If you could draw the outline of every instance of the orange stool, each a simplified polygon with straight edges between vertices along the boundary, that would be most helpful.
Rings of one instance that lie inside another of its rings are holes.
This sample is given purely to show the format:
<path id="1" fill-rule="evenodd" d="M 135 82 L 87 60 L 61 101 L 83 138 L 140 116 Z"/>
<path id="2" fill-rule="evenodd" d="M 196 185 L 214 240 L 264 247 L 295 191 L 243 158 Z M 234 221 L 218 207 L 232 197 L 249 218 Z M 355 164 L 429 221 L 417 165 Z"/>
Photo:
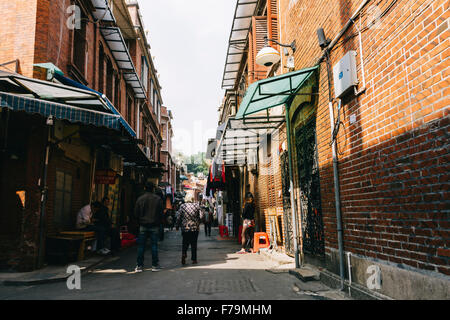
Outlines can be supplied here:
<path id="1" fill-rule="evenodd" d="M 256 232 L 255 231 L 253 240 L 254 244 L 253 252 L 255 253 L 259 252 L 259 249 L 264 248 L 269 248 L 270 246 L 270 242 L 268 234 L 264 232 Z"/>

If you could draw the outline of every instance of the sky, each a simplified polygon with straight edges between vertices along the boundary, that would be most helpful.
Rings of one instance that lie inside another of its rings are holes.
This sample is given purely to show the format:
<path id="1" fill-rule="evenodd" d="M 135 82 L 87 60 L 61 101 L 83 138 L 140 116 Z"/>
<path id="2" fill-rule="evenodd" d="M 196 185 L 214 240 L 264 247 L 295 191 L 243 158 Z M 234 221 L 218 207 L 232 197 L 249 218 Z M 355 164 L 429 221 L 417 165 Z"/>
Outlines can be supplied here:
<path id="1" fill-rule="evenodd" d="M 155 67 L 160 76 L 159 80 L 162 87 L 162 93 L 163 105 L 172 111 L 174 132 L 173 144 L 175 151 L 180 151 L 187 156 L 199 152 L 206 152 L 208 138 L 215 138 L 218 121 L 218 111 L 224 95 L 224 91 L 221 86 L 229 38 L 237 0 L 139 0 L 141 12 L 145 29 L 149 31 L 148 36 Z"/>

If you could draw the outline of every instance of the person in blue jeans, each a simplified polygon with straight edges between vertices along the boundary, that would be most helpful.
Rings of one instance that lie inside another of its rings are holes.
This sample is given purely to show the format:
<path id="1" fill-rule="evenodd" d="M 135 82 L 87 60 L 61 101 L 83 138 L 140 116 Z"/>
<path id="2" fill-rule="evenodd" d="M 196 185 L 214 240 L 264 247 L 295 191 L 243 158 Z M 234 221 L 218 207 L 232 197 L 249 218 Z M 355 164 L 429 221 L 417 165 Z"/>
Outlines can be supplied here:
<path id="1" fill-rule="evenodd" d="M 155 185 L 149 181 L 146 185 L 146 190 L 145 194 L 138 198 L 135 208 L 134 215 L 139 225 L 138 243 L 137 264 L 134 272 L 142 272 L 144 268 L 144 256 L 147 241 L 150 237 L 152 249 L 152 271 L 159 271 L 162 269 L 159 263 L 158 253 L 159 228 L 163 218 L 163 203 L 161 198 L 155 194 Z"/>
<path id="2" fill-rule="evenodd" d="M 138 272 L 142 272 L 144 267 L 144 255 L 146 248 L 146 244 L 149 238 L 151 242 L 152 262 L 152 271 L 159 271 L 161 268 L 159 264 L 158 253 L 159 227 L 160 226 L 142 225 L 139 228 L 139 233 L 137 241 L 138 245 L 137 265 L 135 271 Z"/>

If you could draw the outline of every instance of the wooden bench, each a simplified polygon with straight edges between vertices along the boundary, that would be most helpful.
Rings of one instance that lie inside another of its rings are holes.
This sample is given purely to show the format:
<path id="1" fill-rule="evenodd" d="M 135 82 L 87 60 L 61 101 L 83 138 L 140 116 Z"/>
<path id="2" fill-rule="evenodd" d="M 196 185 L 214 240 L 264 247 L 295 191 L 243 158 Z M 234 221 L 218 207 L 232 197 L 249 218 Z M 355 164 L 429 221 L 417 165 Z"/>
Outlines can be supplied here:
<path id="1" fill-rule="evenodd" d="M 87 243 L 96 240 L 96 236 L 94 231 L 67 231 L 63 232 L 60 232 L 60 236 L 73 237 L 78 239 L 82 239 L 80 247 L 78 253 L 78 261 L 80 261 L 84 260 L 85 252 Z"/>

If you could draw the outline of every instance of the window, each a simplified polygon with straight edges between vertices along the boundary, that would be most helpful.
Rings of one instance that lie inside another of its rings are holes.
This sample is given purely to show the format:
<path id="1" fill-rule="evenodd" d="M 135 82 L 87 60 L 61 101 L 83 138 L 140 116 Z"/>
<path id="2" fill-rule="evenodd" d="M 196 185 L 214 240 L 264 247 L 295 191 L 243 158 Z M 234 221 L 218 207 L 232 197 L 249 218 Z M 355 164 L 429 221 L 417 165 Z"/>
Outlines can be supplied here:
<path id="1" fill-rule="evenodd" d="M 114 104 L 116 108 L 120 113 L 120 91 L 121 93 L 120 86 L 120 80 L 118 76 L 115 76 L 114 87 Z"/>
<path id="2" fill-rule="evenodd" d="M 104 58 L 105 60 L 104 50 L 102 45 L 100 45 L 99 56 L 99 68 L 98 75 L 99 79 L 98 86 L 98 91 L 102 93 L 104 92 Z"/>
<path id="3" fill-rule="evenodd" d="M 146 57 L 144 56 L 142 56 L 142 63 L 141 78 L 143 85 L 145 89 L 146 94 L 147 94 L 148 88 L 148 75 L 149 69 Z"/>
<path id="4" fill-rule="evenodd" d="M 107 66 L 106 85 L 106 95 L 109 100 L 112 101 L 113 97 L 113 86 L 114 74 L 114 70 L 111 62 L 109 58 L 107 60 Z"/>
<path id="5" fill-rule="evenodd" d="M 155 116 L 157 113 L 157 91 L 155 90 L 154 89 L 153 94 L 152 101 L 153 109 Z"/>
<path id="6" fill-rule="evenodd" d="M 72 176 L 62 171 L 57 171 L 56 174 L 55 202 L 54 222 L 57 228 L 72 228 L 71 212 L 72 190 Z"/>
<path id="7" fill-rule="evenodd" d="M 150 82 L 150 89 L 149 96 L 150 102 L 152 105 L 152 107 L 154 107 L 154 103 L 153 99 L 154 93 L 153 95 L 154 90 L 154 86 L 153 81 L 152 79 Z"/>
<path id="8" fill-rule="evenodd" d="M 128 123 L 132 126 L 132 105 L 133 103 L 132 98 L 128 97 L 127 108 L 127 119 Z"/>
<path id="9" fill-rule="evenodd" d="M 154 154 L 155 154 L 154 141 L 153 136 L 152 135 L 150 138 L 150 144 L 151 154 L 151 158 L 154 162 L 155 159 Z"/>
<path id="10" fill-rule="evenodd" d="M 159 100 L 157 102 L 157 117 L 159 124 L 161 121 L 161 104 Z"/>
<path id="11" fill-rule="evenodd" d="M 86 33 L 87 25 L 87 19 L 86 15 L 82 11 L 81 15 L 81 19 L 80 23 L 81 27 L 80 29 L 75 28 L 74 31 L 73 54 L 73 63 L 81 74 L 85 76 L 87 49 Z"/>

